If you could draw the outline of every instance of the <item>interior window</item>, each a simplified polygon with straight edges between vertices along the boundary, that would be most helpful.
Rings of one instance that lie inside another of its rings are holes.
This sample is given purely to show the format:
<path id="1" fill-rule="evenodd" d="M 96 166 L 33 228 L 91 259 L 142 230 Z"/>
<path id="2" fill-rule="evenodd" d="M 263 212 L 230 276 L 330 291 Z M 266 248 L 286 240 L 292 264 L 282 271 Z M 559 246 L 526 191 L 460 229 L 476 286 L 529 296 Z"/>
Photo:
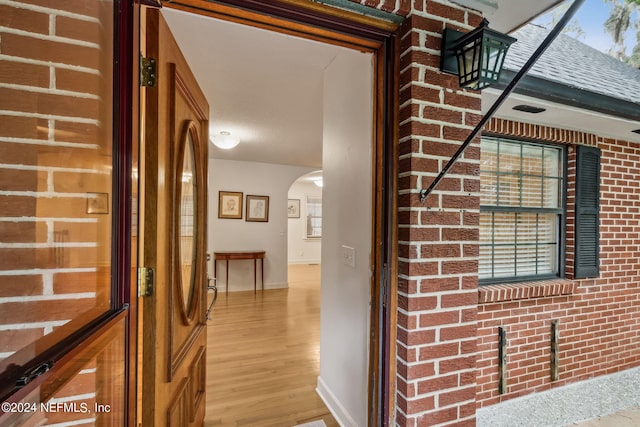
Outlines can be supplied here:
<path id="1" fill-rule="evenodd" d="M 306 238 L 320 238 L 322 234 L 322 199 L 318 197 L 307 197 L 306 208 L 307 217 L 306 234 Z"/>

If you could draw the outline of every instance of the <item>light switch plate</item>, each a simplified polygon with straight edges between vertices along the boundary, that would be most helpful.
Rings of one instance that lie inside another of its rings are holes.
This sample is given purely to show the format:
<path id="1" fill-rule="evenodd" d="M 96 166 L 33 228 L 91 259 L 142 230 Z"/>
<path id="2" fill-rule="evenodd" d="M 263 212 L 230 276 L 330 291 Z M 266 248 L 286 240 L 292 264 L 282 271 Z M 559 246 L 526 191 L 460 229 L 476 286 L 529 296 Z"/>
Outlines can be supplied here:
<path id="1" fill-rule="evenodd" d="M 342 246 L 342 258 L 343 264 L 351 267 L 355 268 L 355 248 L 343 245 Z"/>

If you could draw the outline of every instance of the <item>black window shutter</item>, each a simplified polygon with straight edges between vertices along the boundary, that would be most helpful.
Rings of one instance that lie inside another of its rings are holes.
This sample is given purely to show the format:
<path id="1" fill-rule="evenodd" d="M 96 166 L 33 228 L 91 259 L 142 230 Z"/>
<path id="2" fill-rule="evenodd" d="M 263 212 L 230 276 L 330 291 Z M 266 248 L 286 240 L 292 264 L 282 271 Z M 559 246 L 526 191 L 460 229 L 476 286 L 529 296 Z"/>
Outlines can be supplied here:
<path id="1" fill-rule="evenodd" d="M 575 216 L 575 245 L 574 278 L 598 277 L 599 269 L 599 221 L 600 177 L 600 160 L 601 154 L 598 148 L 584 146 L 577 146 L 576 181 Z"/>

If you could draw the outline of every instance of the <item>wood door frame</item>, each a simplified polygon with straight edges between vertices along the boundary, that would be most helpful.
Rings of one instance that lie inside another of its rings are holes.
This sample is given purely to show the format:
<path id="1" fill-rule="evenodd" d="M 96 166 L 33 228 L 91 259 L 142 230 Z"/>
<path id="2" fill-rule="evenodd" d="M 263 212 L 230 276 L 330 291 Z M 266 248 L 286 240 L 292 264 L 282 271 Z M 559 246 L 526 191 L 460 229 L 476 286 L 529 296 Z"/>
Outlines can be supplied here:
<path id="1" fill-rule="evenodd" d="M 368 426 L 373 427 L 388 426 L 394 413 L 395 399 L 396 318 L 397 308 L 397 214 L 398 105 L 399 47 L 398 25 L 390 22 L 319 4 L 310 0 L 218 0 L 214 2 L 201 0 L 174 0 L 164 3 L 167 7 L 192 13 L 349 48 L 372 54 L 374 59 L 373 136 L 372 181 L 372 197 L 373 225 L 371 242 L 373 271 L 370 294 L 371 300 L 369 341 L 369 365 Z"/>

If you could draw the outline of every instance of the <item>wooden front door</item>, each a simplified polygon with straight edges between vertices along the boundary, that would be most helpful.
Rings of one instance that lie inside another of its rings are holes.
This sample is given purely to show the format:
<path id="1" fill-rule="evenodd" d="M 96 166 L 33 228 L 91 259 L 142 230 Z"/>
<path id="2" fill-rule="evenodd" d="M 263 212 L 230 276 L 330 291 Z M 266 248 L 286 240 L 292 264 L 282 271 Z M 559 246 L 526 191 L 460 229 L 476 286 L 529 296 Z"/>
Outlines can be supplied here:
<path id="1" fill-rule="evenodd" d="M 142 399 L 140 403 L 143 426 L 202 426 L 204 417 L 205 404 L 206 330 L 206 241 L 208 104 L 160 12 L 156 10 L 148 10 L 146 29 L 146 57 L 156 59 L 157 83 L 143 90 L 144 108 L 144 182 L 141 189 L 143 212 L 141 265 L 153 269 L 155 278 L 152 293 L 142 299 Z"/>

